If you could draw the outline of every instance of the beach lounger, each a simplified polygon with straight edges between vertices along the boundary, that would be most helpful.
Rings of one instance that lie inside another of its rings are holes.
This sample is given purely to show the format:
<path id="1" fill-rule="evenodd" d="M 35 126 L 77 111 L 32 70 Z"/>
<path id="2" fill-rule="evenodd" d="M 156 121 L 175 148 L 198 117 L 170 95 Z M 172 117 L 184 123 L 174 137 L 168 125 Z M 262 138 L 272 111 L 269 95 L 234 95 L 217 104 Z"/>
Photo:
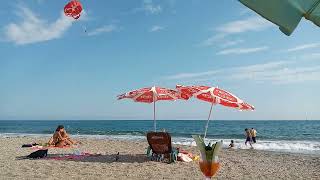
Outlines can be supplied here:
<path id="1" fill-rule="evenodd" d="M 165 132 L 151 132 L 147 133 L 147 140 L 149 144 L 148 150 L 147 151 L 147 155 L 151 160 L 162 161 L 166 159 L 169 159 L 169 163 L 174 162 L 178 159 L 177 158 L 178 151 L 172 147 L 171 137 L 169 133 Z"/>

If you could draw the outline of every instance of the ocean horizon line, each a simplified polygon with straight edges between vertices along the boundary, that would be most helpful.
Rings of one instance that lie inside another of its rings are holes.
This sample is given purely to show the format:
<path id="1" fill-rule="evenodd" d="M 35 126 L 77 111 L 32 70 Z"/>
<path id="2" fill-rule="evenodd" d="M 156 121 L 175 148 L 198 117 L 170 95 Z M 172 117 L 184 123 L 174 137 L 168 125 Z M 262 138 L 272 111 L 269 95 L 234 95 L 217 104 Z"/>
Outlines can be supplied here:
<path id="1" fill-rule="evenodd" d="M 153 121 L 153 119 L 0 119 L 0 121 Z M 257 119 L 248 119 L 250 120 L 240 119 L 236 120 L 228 119 L 220 120 L 212 119 L 209 121 L 320 121 L 320 119 L 307 119 L 309 120 L 303 119 L 270 119 L 272 120 L 264 119 L 259 120 Z M 207 121 L 207 119 L 158 119 L 155 121 Z"/>

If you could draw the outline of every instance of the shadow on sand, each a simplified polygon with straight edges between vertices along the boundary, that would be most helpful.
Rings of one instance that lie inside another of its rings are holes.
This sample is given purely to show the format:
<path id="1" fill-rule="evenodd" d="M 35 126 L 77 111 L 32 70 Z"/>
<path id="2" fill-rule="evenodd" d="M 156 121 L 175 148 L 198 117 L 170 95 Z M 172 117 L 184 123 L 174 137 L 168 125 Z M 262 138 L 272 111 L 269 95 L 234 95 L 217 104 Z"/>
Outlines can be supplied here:
<path id="1" fill-rule="evenodd" d="M 67 161 L 74 161 L 79 162 L 77 161 L 84 162 L 90 162 L 109 163 L 120 162 L 125 163 L 143 163 L 149 161 L 145 154 L 124 154 L 116 155 L 118 154 L 114 154 L 110 155 L 97 155 L 80 158 L 72 159 L 67 159 Z"/>
<path id="2" fill-rule="evenodd" d="M 49 157 L 38 159 L 29 159 L 31 160 L 46 160 L 50 161 L 53 160 L 66 161 L 83 162 L 87 162 L 106 163 L 115 163 L 113 162 L 122 163 L 142 163 L 150 161 L 146 156 L 145 154 L 123 154 L 99 155 L 79 156 L 75 156 L 70 154 L 55 154 L 51 154 L 47 156 Z M 17 159 L 15 160 L 23 160 L 28 159 L 26 156 L 20 156 L 15 158 Z M 71 158 L 70 159 L 70 155 L 73 157 Z"/>

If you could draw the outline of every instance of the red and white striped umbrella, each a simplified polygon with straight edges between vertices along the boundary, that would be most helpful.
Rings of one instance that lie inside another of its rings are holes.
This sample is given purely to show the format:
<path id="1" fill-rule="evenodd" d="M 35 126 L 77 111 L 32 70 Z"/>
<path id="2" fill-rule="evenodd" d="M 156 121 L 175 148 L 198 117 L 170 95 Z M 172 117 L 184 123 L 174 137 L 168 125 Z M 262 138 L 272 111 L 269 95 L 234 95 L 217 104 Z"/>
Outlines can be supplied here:
<path id="1" fill-rule="evenodd" d="M 156 111 L 155 113 L 156 107 L 156 101 L 163 101 L 165 100 L 174 101 L 178 99 L 180 99 L 180 94 L 178 91 L 171 89 L 159 87 L 154 87 L 156 86 L 152 87 L 144 88 L 136 90 L 135 90 L 122 94 L 118 96 L 118 100 L 124 99 L 126 98 L 134 100 L 136 102 L 149 103 L 153 103 L 154 107 L 154 129 L 156 132 Z"/>
<path id="2" fill-rule="evenodd" d="M 176 88 L 181 94 L 182 98 L 187 99 L 193 96 L 200 100 L 205 101 L 211 103 L 211 106 L 205 130 L 204 139 L 206 136 L 213 105 L 219 104 L 228 107 L 236 108 L 240 110 L 254 110 L 255 108 L 251 105 L 245 102 L 236 96 L 232 94 L 231 93 L 217 87 L 201 86 L 187 86 L 177 85 Z"/>

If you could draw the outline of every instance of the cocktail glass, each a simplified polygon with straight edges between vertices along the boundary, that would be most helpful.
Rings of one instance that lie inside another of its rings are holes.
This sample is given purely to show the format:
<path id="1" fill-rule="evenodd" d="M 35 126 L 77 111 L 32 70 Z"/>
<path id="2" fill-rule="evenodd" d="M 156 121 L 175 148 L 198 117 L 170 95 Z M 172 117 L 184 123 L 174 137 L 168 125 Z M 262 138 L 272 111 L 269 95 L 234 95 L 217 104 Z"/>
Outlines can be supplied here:
<path id="1" fill-rule="evenodd" d="M 204 175 L 206 180 L 210 180 L 213 176 L 215 176 L 218 171 L 220 168 L 220 163 L 218 162 L 218 158 L 219 157 L 215 156 L 213 161 L 208 161 L 202 158 L 200 159 L 199 163 L 200 169 L 203 174 Z"/>
<path id="2" fill-rule="evenodd" d="M 204 175 L 206 180 L 211 179 L 218 171 L 220 167 L 220 164 L 218 159 L 218 155 L 220 150 L 222 146 L 222 141 L 214 143 L 214 144 L 209 143 L 208 145 L 205 144 L 204 139 L 197 135 L 193 135 L 192 137 L 193 137 L 199 150 L 201 155 L 199 156 L 201 157 L 199 163 L 200 169 L 203 174 Z"/>

